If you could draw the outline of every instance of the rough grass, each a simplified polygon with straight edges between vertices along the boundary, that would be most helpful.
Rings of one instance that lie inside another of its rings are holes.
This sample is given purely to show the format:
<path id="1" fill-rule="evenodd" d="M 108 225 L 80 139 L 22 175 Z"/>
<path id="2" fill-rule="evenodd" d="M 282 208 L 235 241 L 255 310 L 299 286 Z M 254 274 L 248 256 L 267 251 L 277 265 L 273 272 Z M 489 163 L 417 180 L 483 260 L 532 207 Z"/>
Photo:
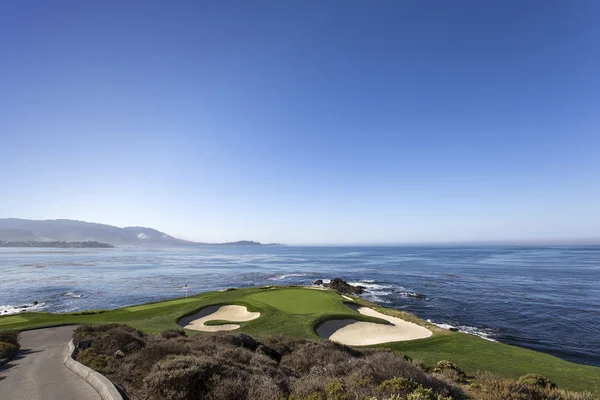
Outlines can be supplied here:
<path id="1" fill-rule="evenodd" d="M 246 306 L 251 311 L 261 311 L 261 317 L 255 320 L 242 323 L 239 332 L 247 333 L 259 339 L 269 335 L 279 335 L 288 337 L 319 340 L 314 327 L 321 321 L 331 318 L 352 318 L 365 321 L 378 321 L 358 314 L 343 304 L 346 300 L 335 292 L 300 288 L 284 288 L 264 289 L 253 288 L 204 293 L 196 296 L 102 312 L 70 314 L 26 313 L 15 316 L 0 316 L 0 331 L 11 329 L 22 329 L 69 324 L 96 324 L 125 323 L 147 334 L 159 333 L 169 329 L 181 329 L 176 323 L 181 317 L 195 313 L 203 307 L 218 304 L 237 304 Z M 600 394 L 600 368 L 575 364 L 541 353 L 521 348 L 488 341 L 469 335 L 442 330 L 412 315 L 400 311 L 383 308 L 361 299 L 356 299 L 355 303 L 426 326 L 434 332 L 433 337 L 414 341 L 390 343 L 382 346 L 424 361 L 427 365 L 434 366 L 439 360 L 449 360 L 455 363 L 469 375 L 474 375 L 478 371 L 488 371 L 506 378 L 516 378 L 531 373 L 545 376 L 562 388 L 576 390 L 590 390 Z M 190 335 L 205 335 L 190 330 Z"/>

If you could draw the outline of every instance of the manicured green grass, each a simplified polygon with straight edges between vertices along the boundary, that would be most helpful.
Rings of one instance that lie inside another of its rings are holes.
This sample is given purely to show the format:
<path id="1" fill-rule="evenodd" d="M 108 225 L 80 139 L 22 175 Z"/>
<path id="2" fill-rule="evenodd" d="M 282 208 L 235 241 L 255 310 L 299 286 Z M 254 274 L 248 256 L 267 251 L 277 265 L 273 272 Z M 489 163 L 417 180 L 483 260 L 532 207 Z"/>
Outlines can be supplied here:
<path id="1" fill-rule="evenodd" d="M 167 329 L 180 327 L 176 323 L 181 317 L 190 315 L 209 305 L 226 304 L 244 305 L 251 311 L 258 311 L 262 315 L 255 320 L 239 323 L 240 331 L 259 338 L 264 335 L 277 334 L 319 340 L 314 328 L 323 320 L 352 318 L 365 321 L 386 322 L 378 319 L 360 315 L 343 304 L 345 300 L 337 292 L 300 288 L 253 288 L 216 292 L 203 293 L 196 296 L 95 313 L 53 314 L 43 313 L 25 313 L 18 315 L 0 317 L 0 329 L 21 329 L 70 324 L 124 323 L 149 333 L 158 333 Z M 409 314 L 379 307 L 362 299 L 356 299 L 357 304 L 376 308 L 380 312 L 403 318 L 427 326 L 435 333 L 431 338 L 412 341 L 391 343 L 377 346 L 390 348 L 431 365 L 442 359 L 453 361 L 470 375 L 479 370 L 487 370 L 504 377 L 517 377 L 531 372 L 546 376 L 563 388 L 575 390 L 589 390 L 600 394 L 600 368 L 574 364 L 549 355 L 499 343 L 491 342 L 469 335 L 442 330 Z M 212 324 L 229 322 L 212 320 Z M 189 331 L 194 334 L 202 333 Z"/>
<path id="2" fill-rule="evenodd" d="M 215 326 L 232 324 L 239 325 L 243 324 L 243 322 L 235 322 L 224 320 L 208 320 L 210 321 L 205 321 L 204 324 L 206 326 Z"/>
<path id="3" fill-rule="evenodd" d="M 324 310 L 329 313 L 347 313 L 348 309 L 340 300 L 339 296 L 331 296 L 331 291 L 315 290 L 307 296 L 306 289 L 296 288 L 291 288 L 286 290 L 266 290 L 262 292 L 251 294 L 245 297 L 248 300 L 254 300 L 268 304 L 280 311 L 291 314 L 321 314 Z"/>
<path id="4" fill-rule="evenodd" d="M 515 378 L 530 373 L 535 373 L 548 377 L 561 388 L 582 391 L 587 390 L 600 394 L 600 368 L 571 363 L 550 355 L 518 347 L 490 341 L 462 333 L 447 332 L 435 334 L 430 338 L 408 342 L 398 342 L 385 345 L 385 346 L 414 358 L 423 360 L 427 365 L 431 365 L 442 359 L 453 361 L 469 374 L 487 370 L 504 377 Z"/>

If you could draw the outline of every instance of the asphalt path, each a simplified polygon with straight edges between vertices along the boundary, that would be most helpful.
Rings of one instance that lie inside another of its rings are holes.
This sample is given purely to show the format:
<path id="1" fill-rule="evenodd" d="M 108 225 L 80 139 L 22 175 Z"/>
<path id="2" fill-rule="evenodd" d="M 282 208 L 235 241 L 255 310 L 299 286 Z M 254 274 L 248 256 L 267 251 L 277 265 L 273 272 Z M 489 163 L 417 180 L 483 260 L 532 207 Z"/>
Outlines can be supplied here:
<path id="1" fill-rule="evenodd" d="M 22 332 L 20 336 L 21 350 L 16 358 L 4 366 L 0 367 L 0 400 L 101 400 L 100 396 L 90 385 L 64 366 L 63 362 L 67 354 L 67 344 L 71 339 L 74 326 L 60 327 L 41 329 Z"/>

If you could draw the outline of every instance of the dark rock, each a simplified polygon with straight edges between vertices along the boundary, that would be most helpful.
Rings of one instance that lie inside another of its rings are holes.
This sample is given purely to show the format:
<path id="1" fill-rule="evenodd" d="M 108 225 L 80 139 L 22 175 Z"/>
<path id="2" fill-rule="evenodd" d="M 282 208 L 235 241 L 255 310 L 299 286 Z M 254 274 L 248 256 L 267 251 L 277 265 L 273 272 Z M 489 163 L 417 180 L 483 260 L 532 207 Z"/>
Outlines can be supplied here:
<path id="1" fill-rule="evenodd" d="M 40 303 L 37 301 L 33 301 L 32 303 L 34 306 Z"/>
<path id="2" fill-rule="evenodd" d="M 449 331 L 456 332 L 460 331 L 459 330 L 459 329 L 455 327 L 451 327 L 450 326 Z"/>
<path id="3" fill-rule="evenodd" d="M 348 294 L 354 294 L 358 295 L 363 293 L 366 288 L 362 286 L 354 286 L 349 284 L 340 278 L 335 278 L 329 283 L 324 284 L 324 286 L 335 290 L 341 293 Z"/>
<path id="4" fill-rule="evenodd" d="M 319 279 L 315 281 L 314 284 L 315 285 L 323 285 L 323 280 L 321 279 Z"/>

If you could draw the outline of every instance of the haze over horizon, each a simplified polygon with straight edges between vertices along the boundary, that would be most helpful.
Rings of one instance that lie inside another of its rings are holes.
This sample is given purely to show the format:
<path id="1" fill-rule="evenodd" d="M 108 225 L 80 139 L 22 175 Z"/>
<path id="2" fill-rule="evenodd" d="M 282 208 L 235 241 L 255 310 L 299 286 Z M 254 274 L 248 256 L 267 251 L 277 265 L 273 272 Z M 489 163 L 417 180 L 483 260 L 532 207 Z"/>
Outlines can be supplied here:
<path id="1" fill-rule="evenodd" d="M 269 1 L 167 4 L 163 2 L 55 2 L 39 1 L 0 3 L 0 23 L 2 64 L 0 79 L 0 217 L 40 219 L 66 218 L 113 225 L 151 227 L 183 239 L 205 242 L 248 240 L 294 244 L 374 244 L 592 240 L 600 238 L 600 30 L 600 3 L 590 0 L 570 2 L 465 1 L 432 5 L 421 2 L 383 2 L 376 5 L 342 1 L 289 3 Z"/>

